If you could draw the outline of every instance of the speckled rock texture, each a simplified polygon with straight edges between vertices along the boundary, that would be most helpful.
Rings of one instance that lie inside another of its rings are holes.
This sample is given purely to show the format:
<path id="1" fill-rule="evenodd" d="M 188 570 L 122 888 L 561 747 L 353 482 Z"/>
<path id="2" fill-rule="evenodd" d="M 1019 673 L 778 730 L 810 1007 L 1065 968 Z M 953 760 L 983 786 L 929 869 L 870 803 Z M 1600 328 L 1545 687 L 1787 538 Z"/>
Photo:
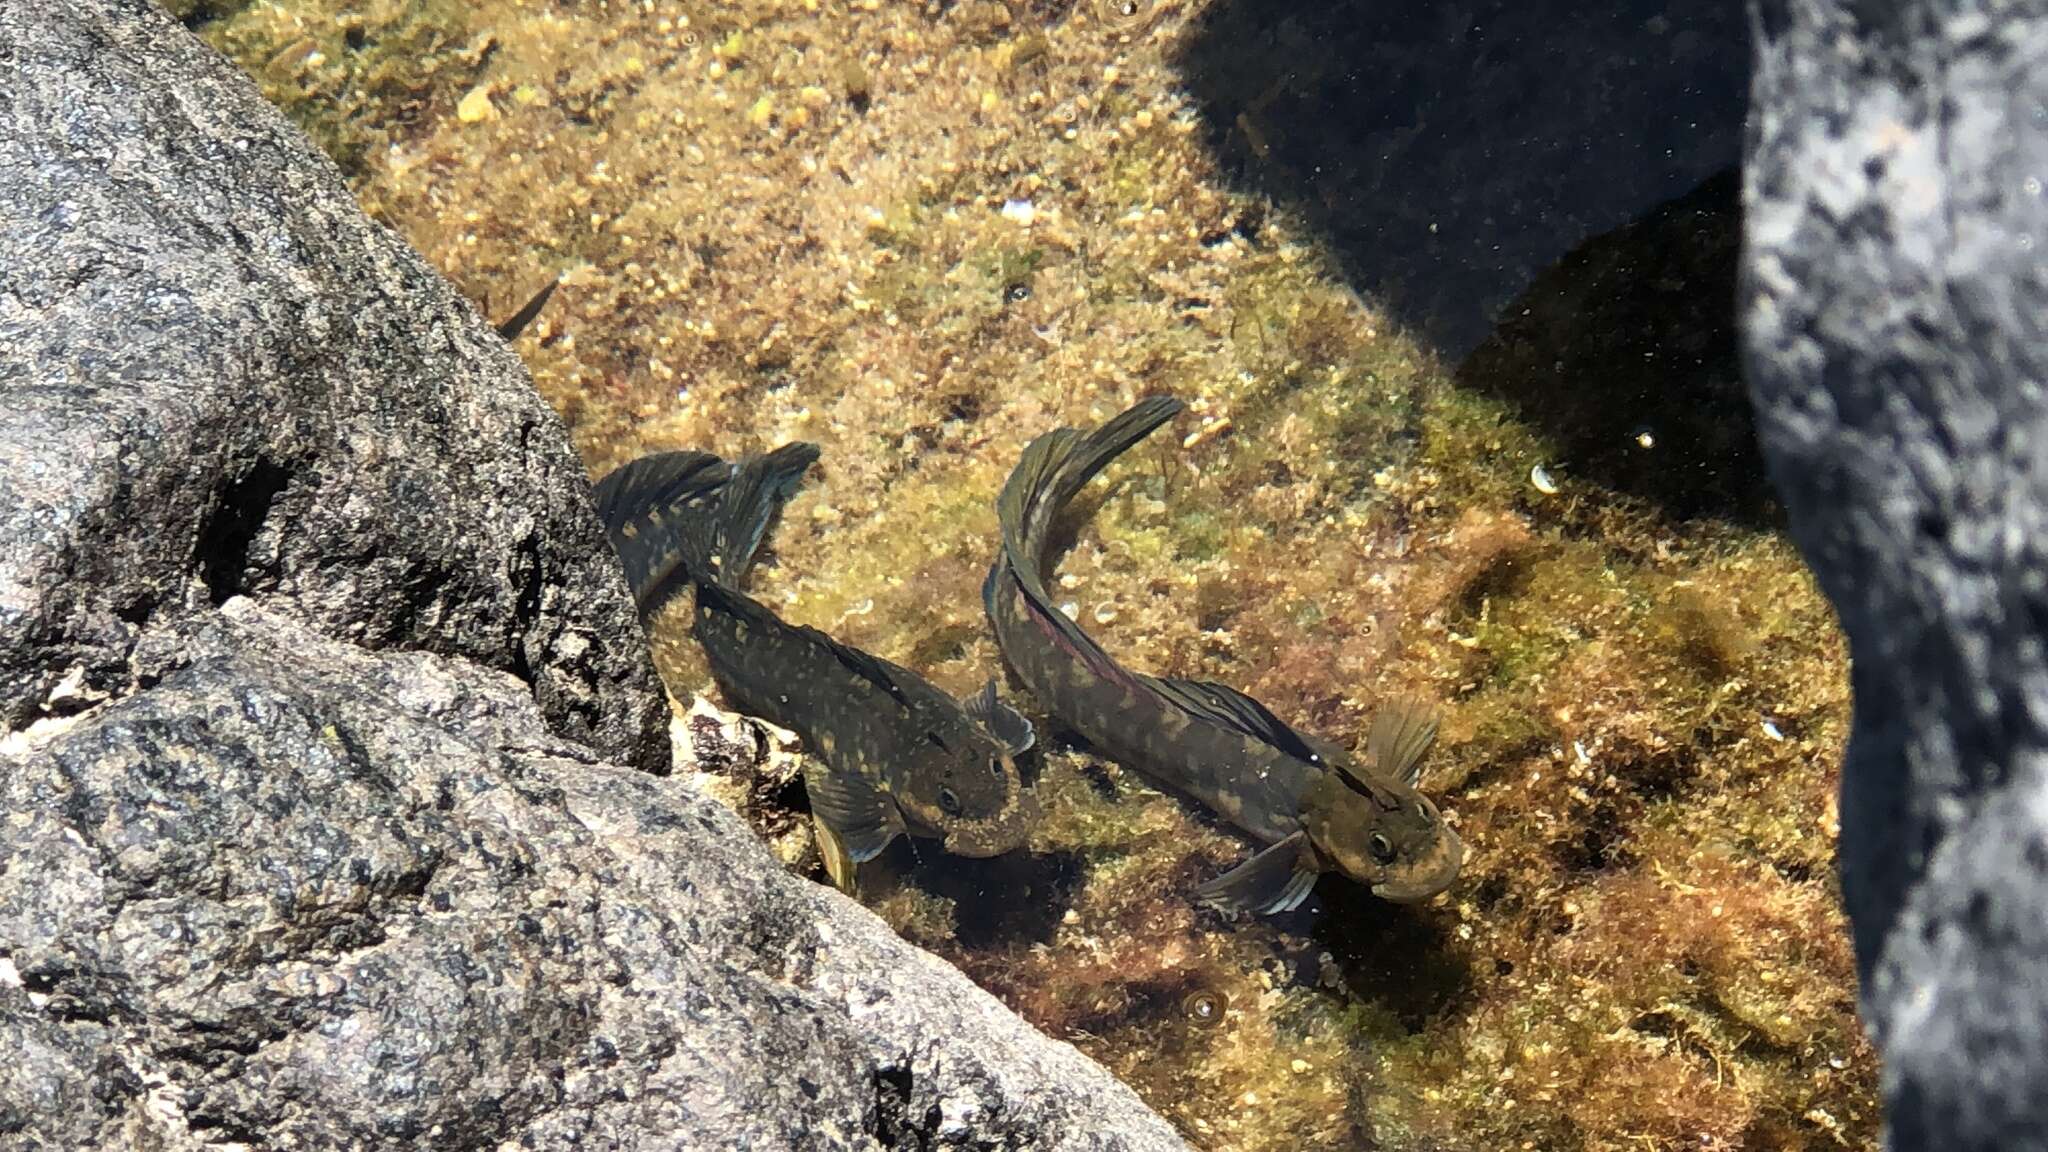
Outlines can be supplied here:
<path id="1" fill-rule="evenodd" d="M 127 655 L 141 629 L 246 594 L 327 634 L 373 648 L 415 648 L 466 658 L 526 680 L 555 730 L 626 764 L 667 769 L 666 715 L 645 653 L 629 601 L 590 504 L 587 477 L 554 416 L 490 326 L 399 239 L 360 214 L 336 170 L 257 96 L 243 76 L 147 4 L 13 0 L 0 6 L 0 454 L 0 724 L 31 720 L 61 684 L 67 697 L 118 690 L 128 679 Z"/>
<path id="2" fill-rule="evenodd" d="M 1047 1040 L 942 962 L 902 942 L 859 905 L 785 871 L 738 818 L 668 766 L 666 713 L 628 598 L 562 429 L 479 318 L 396 240 L 359 216 L 336 174 L 224 64 L 140 0 L 0 3 L 0 567 L 0 1148 L 1178 1149 L 1185 1146 L 1135 1095 L 1066 1044 Z"/>
<path id="3" fill-rule="evenodd" d="M 1747 362 L 1764 446 L 1802 548 L 1838 609 L 1852 644 L 1855 720 L 1841 791 L 1841 867 L 1869 1027 L 1882 1052 L 1893 1149 L 2048 1148 L 2048 467 L 2048 263 L 2048 7 L 2038 3 L 1843 3 L 1761 0 L 1741 295 Z"/>
<path id="4" fill-rule="evenodd" d="M 1042 1037 L 943 962 L 901 941 L 857 903 L 785 873 L 737 816 L 682 777 L 660 778 L 605 763 L 551 732 L 516 678 L 431 654 L 365 652 L 235 598 L 217 611 L 149 631 L 135 650 L 136 693 L 14 736 L 0 766 L 0 1050 L 31 1055 L 0 1061 L 0 1144 L 12 1147 L 272 1147 L 917 1149 L 1178 1149 L 1184 1145 L 1127 1089 L 1069 1046 Z"/>

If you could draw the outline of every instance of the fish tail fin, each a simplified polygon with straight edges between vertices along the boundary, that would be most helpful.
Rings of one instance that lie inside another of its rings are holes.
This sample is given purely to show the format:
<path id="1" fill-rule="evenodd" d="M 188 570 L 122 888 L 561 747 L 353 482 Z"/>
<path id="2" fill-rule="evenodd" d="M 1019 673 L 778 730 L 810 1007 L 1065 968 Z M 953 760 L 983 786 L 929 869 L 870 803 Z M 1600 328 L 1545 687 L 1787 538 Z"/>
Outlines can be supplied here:
<path id="1" fill-rule="evenodd" d="M 1006 555 L 1018 579 L 1036 595 L 1044 596 L 1042 571 L 1045 547 L 1058 512 L 1107 464 L 1186 407 L 1176 397 L 1160 396 L 1144 399 L 1089 433 L 1063 427 L 1035 438 L 1026 448 L 999 497 L 998 509 Z"/>
<path id="2" fill-rule="evenodd" d="M 552 279 L 512 316 L 495 328 L 502 339 L 509 342 L 516 341 L 542 311 L 561 281 L 559 277 Z"/>
<path id="3" fill-rule="evenodd" d="M 712 568 L 711 577 L 724 587 L 740 590 L 776 515 L 801 484 L 804 473 L 820 458 L 820 447 L 810 442 L 793 442 L 760 456 L 748 458 L 737 467 L 720 502 L 710 552 Z"/>
<path id="4" fill-rule="evenodd" d="M 620 558 L 642 619 L 650 617 L 682 586 L 711 573 L 709 540 L 722 493 L 732 476 L 733 468 L 714 454 L 696 451 L 673 451 L 639 457 L 605 475 L 592 489 L 599 516 Z"/>

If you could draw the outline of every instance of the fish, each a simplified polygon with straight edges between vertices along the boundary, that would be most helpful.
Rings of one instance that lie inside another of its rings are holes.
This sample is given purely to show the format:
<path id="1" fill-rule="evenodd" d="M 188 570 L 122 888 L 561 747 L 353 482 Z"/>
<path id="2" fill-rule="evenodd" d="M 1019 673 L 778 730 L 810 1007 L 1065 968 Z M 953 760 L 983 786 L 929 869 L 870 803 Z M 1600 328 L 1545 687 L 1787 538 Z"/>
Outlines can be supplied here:
<path id="1" fill-rule="evenodd" d="M 692 633 L 705 652 L 714 678 L 731 706 L 796 733 L 812 753 L 803 772 L 815 831 L 828 875 L 841 891 L 857 891 L 857 869 L 902 834 L 941 840 L 947 852 L 969 857 L 990 857 L 1020 848 L 1042 816 L 1042 805 L 1017 763 L 1036 741 L 1030 721 L 1000 698 L 995 679 L 960 701 L 909 669 L 841 642 L 815 628 L 789 623 L 742 589 L 772 522 L 819 455 L 818 446 L 800 441 L 736 463 L 693 449 L 636 458 L 605 476 L 593 488 L 599 514 L 620 557 L 641 618 L 646 623 L 686 589 L 693 591 Z"/>
<path id="2" fill-rule="evenodd" d="M 1161 395 L 1141 401 L 1090 432 L 1061 427 L 1031 440 L 998 497 L 1001 543 L 983 587 L 984 607 L 1005 661 L 1043 707 L 1107 757 L 1131 767 L 1169 791 L 1194 799 L 1263 846 L 1243 863 L 1194 890 L 1195 900 L 1230 912 L 1281 913 L 1301 906 L 1322 874 L 1339 872 L 1389 902 L 1420 902 L 1450 887 L 1461 869 L 1465 847 L 1430 799 L 1417 790 L 1423 758 L 1436 733 L 1435 710 L 1420 700 L 1397 699 L 1379 708 L 1360 758 L 1326 739 L 1295 729 L 1254 698 L 1219 682 L 1149 676 L 1123 667 L 1054 604 L 1046 585 L 1053 522 L 1087 483 L 1111 461 L 1185 408 L 1179 400 Z"/>

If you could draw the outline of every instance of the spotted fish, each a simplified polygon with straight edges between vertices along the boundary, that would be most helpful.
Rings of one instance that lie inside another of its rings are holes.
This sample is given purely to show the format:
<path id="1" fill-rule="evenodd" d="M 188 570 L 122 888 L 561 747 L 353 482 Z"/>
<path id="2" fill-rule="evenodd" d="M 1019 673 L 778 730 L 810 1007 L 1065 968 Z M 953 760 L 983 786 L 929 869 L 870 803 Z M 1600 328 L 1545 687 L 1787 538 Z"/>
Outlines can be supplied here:
<path id="1" fill-rule="evenodd" d="M 938 838 L 956 855 L 989 857 L 1020 847 L 1041 814 L 1037 797 L 1021 775 L 1016 759 L 1033 743 L 1030 723 L 998 698 L 994 680 L 965 702 L 956 700 L 910 670 L 835 640 L 817 629 L 790 624 L 741 589 L 771 522 L 819 454 L 815 444 L 796 443 L 734 465 L 706 452 L 682 451 L 643 456 L 606 475 L 596 486 L 597 502 L 645 621 L 686 587 L 694 590 L 693 634 L 705 650 L 712 673 L 732 706 L 797 733 L 813 754 L 804 778 L 827 872 L 841 889 L 854 889 L 857 865 L 875 857 L 899 834 Z"/>
<path id="2" fill-rule="evenodd" d="M 1434 712 L 1423 704 L 1399 700 L 1379 710 L 1362 758 L 1287 725 L 1257 700 L 1218 682 L 1152 677 L 1124 668 L 1053 604 L 1046 587 L 1050 529 L 1063 507 L 1110 461 L 1184 408 L 1176 399 L 1161 396 L 1142 401 L 1090 433 L 1062 427 L 1029 443 L 998 500 L 1003 545 L 984 585 L 984 604 L 1005 658 L 1044 706 L 1106 755 L 1199 802 L 1266 846 L 1241 865 L 1196 889 L 1196 899 L 1230 910 L 1276 913 L 1299 907 L 1323 872 L 1340 872 L 1391 902 L 1418 901 L 1448 888 L 1461 868 L 1464 847 L 1431 801 L 1416 790 L 1422 758 L 1436 731 Z"/>

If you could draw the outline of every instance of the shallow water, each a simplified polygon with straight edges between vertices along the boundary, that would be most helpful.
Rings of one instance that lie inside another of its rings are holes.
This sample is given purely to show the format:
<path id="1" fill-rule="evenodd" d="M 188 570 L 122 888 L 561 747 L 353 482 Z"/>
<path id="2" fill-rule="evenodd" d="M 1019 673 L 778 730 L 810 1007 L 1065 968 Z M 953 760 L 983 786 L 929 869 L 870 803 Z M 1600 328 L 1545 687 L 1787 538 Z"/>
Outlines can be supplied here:
<path id="1" fill-rule="evenodd" d="M 1741 79 L 1727 27 L 1642 9 L 1565 26 L 1523 9 L 1468 2 L 1405 20 L 1384 6 L 1025 0 L 1011 3 L 184 3 L 192 24 L 241 63 L 341 163 L 364 201 L 498 319 L 556 273 L 565 283 L 519 348 L 596 474 L 647 450 L 700 446 L 731 454 L 803 437 L 825 458 L 785 517 L 756 590 L 779 610 L 968 692 L 1000 666 L 977 597 L 995 538 L 994 495 L 1025 441 L 1055 424 L 1098 422 L 1142 394 L 1171 390 L 1195 410 L 1097 482 L 1056 589 L 1088 630 L 1136 668 L 1230 682 L 1312 732 L 1360 743 L 1378 700 L 1405 691 L 1440 701 L 1446 718 L 1424 779 L 1472 847 L 1465 874 L 1444 898 L 1402 909 L 1329 879 L 1300 913 L 1251 923 L 1192 908 L 1187 890 L 1243 858 L 1246 841 L 1049 728 L 1041 778 L 1052 812 L 1026 854 L 968 862 L 902 843 L 866 870 L 867 899 L 901 930 L 1124 1077 L 1203 1148 L 1867 1148 L 1876 1145 L 1875 1064 L 1853 1018 L 1853 970 L 1832 879 L 1834 774 L 1847 724 L 1846 654 L 1827 608 L 1781 534 L 1750 443 L 1732 346 L 1733 181 Z M 658 628 L 657 658 L 681 702 L 707 682 L 684 629 Z M 803 821 L 752 811 L 794 867 L 811 867 Z"/>

